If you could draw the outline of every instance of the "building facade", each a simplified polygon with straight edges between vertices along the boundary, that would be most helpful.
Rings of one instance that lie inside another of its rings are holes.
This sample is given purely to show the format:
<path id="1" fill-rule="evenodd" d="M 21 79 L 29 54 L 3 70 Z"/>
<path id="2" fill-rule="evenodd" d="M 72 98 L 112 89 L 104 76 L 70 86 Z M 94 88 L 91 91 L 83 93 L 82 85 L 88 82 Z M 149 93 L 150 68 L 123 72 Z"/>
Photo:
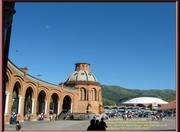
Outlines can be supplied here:
<path id="1" fill-rule="evenodd" d="M 27 74 L 27 68 L 19 68 L 10 61 L 8 61 L 6 76 L 6 81 L 5 98 L 4 119 L 6 124 L 10 124 L 11 113 L 14 112 L 17 114 L 17 120 L 22 121 L 26 120 L 28 114 L 29 120 L 37 120 L 39 114 L 44 113 L 48 120 L 50 112 L 52 112 L 59 116 L 62 113 L 69 113 L 73 114 L 77 113 L 88 114 L 92 113 L 95 114 L 100 114 L 103 112 L 102 95 L 102 90 L 100 84 L 90 70 L 90 64 L 86 63 L 79 63 L 75 64 L 75 70 L 68 78 L 63 84 L 56 85 L 46 82 Z"/>

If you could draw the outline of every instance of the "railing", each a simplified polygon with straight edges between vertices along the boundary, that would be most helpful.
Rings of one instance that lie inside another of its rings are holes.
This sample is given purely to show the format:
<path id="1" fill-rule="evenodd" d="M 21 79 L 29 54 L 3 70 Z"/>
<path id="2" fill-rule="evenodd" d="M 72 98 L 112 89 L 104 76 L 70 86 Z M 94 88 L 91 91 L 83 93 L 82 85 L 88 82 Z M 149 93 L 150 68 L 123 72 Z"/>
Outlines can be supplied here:
<path id="1" fill-rule="evenodd" d="M 89 113 L 90 114 L 84 113 L 71 113 L 70 109 L 68 112 L 61 112 L 57 117 L 58 120 L 87 120 L 92 118 L 95 114 L 91 113 L 93 114 Z"/>
<path id="2" fill-rule="evenodd" d="M 58 120 L 65 120 L 69 117 L 70 113 L 71 115 L 70 110 L 67 112 L 61 112 L 57 117 Z"/>

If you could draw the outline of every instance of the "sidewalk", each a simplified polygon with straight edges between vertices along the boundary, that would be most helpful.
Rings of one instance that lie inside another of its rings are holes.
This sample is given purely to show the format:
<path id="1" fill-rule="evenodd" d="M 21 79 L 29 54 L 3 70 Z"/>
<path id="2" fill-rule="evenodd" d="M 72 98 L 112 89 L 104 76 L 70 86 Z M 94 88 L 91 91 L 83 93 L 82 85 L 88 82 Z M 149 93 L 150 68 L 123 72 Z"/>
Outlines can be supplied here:
<path id="1" fill-rule="evenodd" d="M 51 121 L 53 122 L 47 121 L 28 121 L 21 123 L 22 127 L 21 131 L 22 130 L 87 130 L 87 128 L 89 124 L 89 120 L 85 120 L 81 121 L 77 120 L 73 121 L 67 120 L 60 120 L 56 121 Z M 15 130 L 15 125 L 5 125 L 4 130 Z"/>

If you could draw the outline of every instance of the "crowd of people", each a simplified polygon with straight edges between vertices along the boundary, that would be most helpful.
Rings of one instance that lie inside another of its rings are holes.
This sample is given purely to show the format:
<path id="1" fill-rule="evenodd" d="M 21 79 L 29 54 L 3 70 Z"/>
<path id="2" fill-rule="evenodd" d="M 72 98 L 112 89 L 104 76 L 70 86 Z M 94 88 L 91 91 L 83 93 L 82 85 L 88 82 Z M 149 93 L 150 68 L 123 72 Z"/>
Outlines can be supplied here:
<path id="1" fill-rule="evenodd" d="M 55 121 L 57 119 L 57 115 L 54 113 L 50 113 L 49 118 L 50 121 Z"/>
<path id="2" fill-rule="evenodd" d="M 176 116 L 176 112 L 171 110 L 167 111 L 158 110 L 142 109 L 120 109 L 116 108 L 118 109 L 105 109 L 105 113 L 108 117 L 109 118 L 121 118 L 125 120 L 141 118 L 145 118 L 155 120 L 159 120 L 168 119 L 175 118 Z"/>
<path id="3" fill-rule="evenodd" d="M 21 125 L 17 119 L 17 115 L 16 112 L 13 111 L 11 114 L 10 123 L 11 124 L 15 125 L 16 131 L 19 131 L 21 129 Z"/>
<path id="4" fill-rule="evenodd" d="M 166 117 L 164 115 L 161 111 L 161 113 L 157 113 L 152 115 L 152 120 L 164 120 L 162 119 Z"/>
<path id="5" fill-rule="evenodd" d="M 122 117 L 124 120 L 128 119 L 132 119 L 132 113 L 130 112 L 126 112 L 128 113 L 124 113 L 122 116 Z"/>
<path id="6" fill-rule="evenodd" d="M 154 113 L 148 113 L 147 117 L 151 118 L 153 120 L 164 120 L 162 119 L 166 116 L 162 113 L 164 112 L 158 112 Z M 124 120 L 131 119 L 134 117 L 132 113 L 133 112 L 129 112 L 122 114 L 122 117 Z M 138 117 L 144 117 L 142 115 Z"/>
<path id="7" fill-rule="evenodd" d="M 94 118 L 92 120 L 91 118 L 90 124 L 87 129 L 87 131 L 106 131 L 107 126 L 105 122 L 104 123 L 104 118 L 101 118 L 101 121 L 97 120 L 99 119 Z"/>
<path id="8" fill-rule="evenodd" d="M 42 113 L 38 115 L 38 120 L 44 120 L 45 118 L 46 117 L 44 113 Z"/>

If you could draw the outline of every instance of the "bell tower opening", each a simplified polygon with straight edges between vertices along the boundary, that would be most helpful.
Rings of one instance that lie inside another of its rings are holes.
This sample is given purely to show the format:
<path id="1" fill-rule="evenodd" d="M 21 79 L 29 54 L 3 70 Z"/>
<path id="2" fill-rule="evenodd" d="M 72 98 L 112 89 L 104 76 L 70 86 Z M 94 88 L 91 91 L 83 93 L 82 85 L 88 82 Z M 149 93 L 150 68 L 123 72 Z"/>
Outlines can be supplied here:
<path id="1" fill-rule="evenodd" d="M 75 66 L 75 71 L 81 71 L 79 70 L 86 71 L 90 72 L 90 64 L 88 63 L 76 63 Z"/>

